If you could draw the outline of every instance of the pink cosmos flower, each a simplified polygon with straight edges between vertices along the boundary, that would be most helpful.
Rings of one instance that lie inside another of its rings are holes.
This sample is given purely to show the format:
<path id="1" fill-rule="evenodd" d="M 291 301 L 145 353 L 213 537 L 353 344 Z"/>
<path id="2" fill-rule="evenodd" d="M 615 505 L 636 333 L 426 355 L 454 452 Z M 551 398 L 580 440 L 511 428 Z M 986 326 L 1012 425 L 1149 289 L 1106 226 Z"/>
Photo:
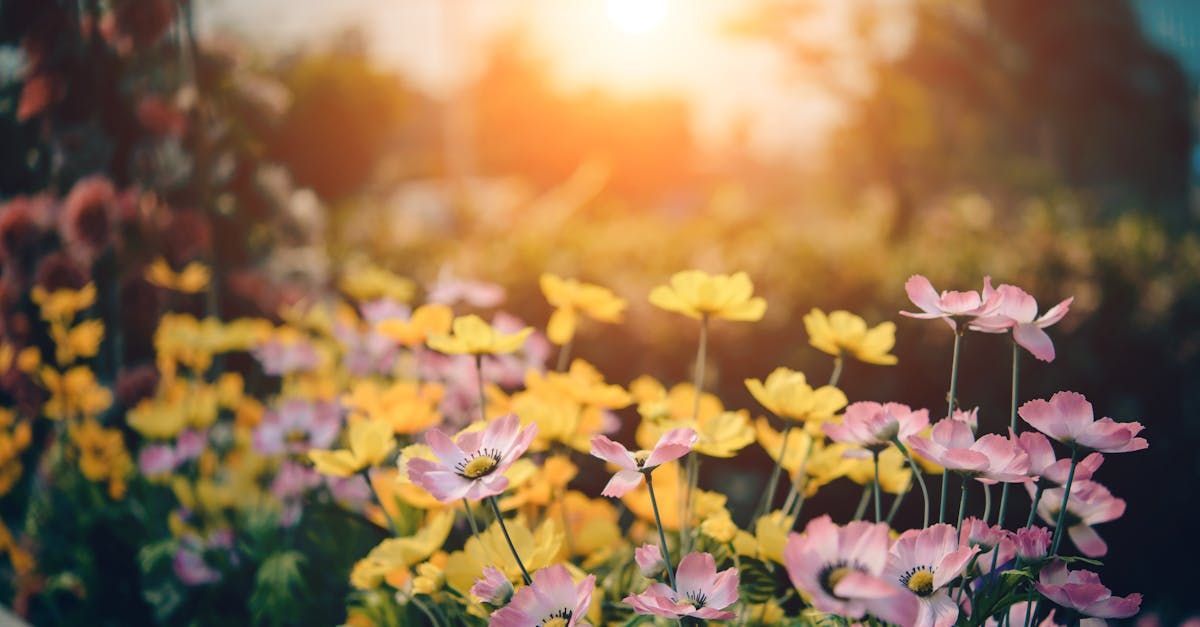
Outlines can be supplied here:
<path id="1" fill-rule="evenodd" d="M 835 441 L 877 451 L 889 445 L 893 439 L 898 439 L 903 443 L 929 425 L 928 411 L 924 409 L 914 411 L 909 406 L 898 403 L 855 402 L 846 408 L 841 424 L 825 424 L 824 429 L 827 435 Z M 859 449 L 847 454 L 858 456 L 866 456 L 866 451 Z"/>
<path id="2" fill-rule="evenodd" d="M 516 592 L 509 604 L 493 613 L 489 622 L 489 627 L 527 627 L 531 625 L 543 625 L 554 619 L 560 619 L 565 627 L 588 624 L 584 621 L 590 604 L 595 582 L 595 575 L 589 575 L 576 586 L 565 566 L 557 564 L 534 572 L 532 584 Z"/>
<path id="3" fill-rule="evenodd" d="M 976 566 L 984 573 L 990 572 L 994 560 L 998 569 L 1003 570 L 1005 565 L 1016 556 L 1016 547 L 1012 538 L 1012 533 L 999 526 L 989 526 L 977 517 L 969 517 L 963 520 L 959 533 L 959 540 L 962 544 L 980 548 L 980 552 L 976 561 Z"/>
<path id="4" fill-rule="evenodd" d="M 359 377 L 377 374 L 386 376 L 394 370 L 400 352 L 395 343 L 385 336 L 370 330 L 360 330 L 350 325 L 338 324 L 333 328 L 333 333 L 341 346 L 343 353 L 342 362 L 351 374 Z"/>
<path id="5" fill-rule="evenodd" d="M 528 448 L 537 430 L 536 424 L 532 423 L 521 430 L 517 415 L 509 414 L 491 422 L 481 431 L 462 433 L 453 440 L 439 430 L 430 430 L 426 436 L 426 441 L 438 459 L 434 461 L 415 457 L 408 461 L 409 478 L 444 504 L 464 498 L 477 500 L 502 493 L 508 487 L 508 480 L 503 474 Z"/>
<path id="6" fill-rule="evenodd" d="M 312 402 L 300 399 L 288 399 L 277 408 L 266 412 L 252 435 L 253 445 L 258 452 L 267 455 L 283 454 L 302 455 L 311 448 L 324 449 L 332 445 L 337 436 L 341 424 L 340 410 L 335 402 Z"/>
<path id="7" fill-rule="evenodd" d="M 958 533 L 951 524 L 937 524 L 922 530 L 912 529 L 902 534 L 891 547 L 884 572 L 886 578 L 894 580 L 912 592 L 919 600 L 918 614 L 913 626 L 930 627 L 949 627 L 955 623 L 960 610 L 947 591 L 948 584 L 963 573 L 972 556 L 979 552 L 979 548 L 960 543 Z"/>
<path id="8" fill-rule="evenodd" d="M 1050 441 L 1042 433 L 1035 431 L 1027 431 L 1016 437 L 1018 444 L 1026 453 L 1030 461 L 1029 476 L 1036 481 L 1044 479 L 1055 484 L 1062 485 L 1066 483 L 1070 469 L 1070 458 L 1057 459 Z M 1102 464 L 1104 459 L 1102 453 L 1092 452 L 1077 463 L 1075 473 L 1075 481 L 1089 481 Z M 1010 430 L 1010 438 L 1014 436 Z"/>
<path id="9" fill-rule="evenodd" d="M 953 329 L 957 330 L 956 320 L 990 315 L 994 313 L 999 305 L 999 296 L 995 291 L 990 289 L 990 279 L 985 278 L 984 296 L 975 291 L 960 292 L 956 291 L 944 291 L 939 294 L 927 278 L 921 275 L 912 275 L 905 284 L 905 289 L 909 298 L 921 311 L 917 313 L 901 311 L 901 315 L 921 319 L 942 319 Z"/>
<path id="10" fill-rule="evenodd" d="M 319 366 L 320 360 L 315 348 L 308 340 L 301 340 L 293 342 L 283 342 L 277 339 L 273 339 L 259 345 L 251 352 L 263 368 L 264 373 L 274 376 L 286 375 L 291 373 L 312 370 Z"/>
<path id="11" fill-rule="evenodd" d="M 138 455 L 138 461 L 139 471 L 144 475 L 150 477 L 158 477 L 167 475 L 175 469 L 177 464 L 174 449 L 169 444 L 153 444 L 143 446 Z"/>
<path id="12" fill-rule="evenodd" d="M 1021 288 L 1003 283 L 996 290 L 998 305 L 994 312 L 985 316 L 978 317 L 969 324 L 970 329 L 987 333 L 1003 333 L 1011 329 L 1014 341 L 1042 361 L 1049 362 L 1055 360 L 1055 349 L 1052 341 L 1044 329 L 1060 321 L 1068 311 L 1073 298 L 1066 298 L 1039 317 L 1037 315 L 1038 306 L 1036 300 Z M 986 281 L 984 299 L 989 297 L 990 281 Z"/>
<path id="13" fill-rule="evenodd" d="M 482 602 L 497 606 L 502 606 L 508 603 L 514 593 L 514 588 L 506 576 L 497 568 L 490 566 L 486 566 L 483 571 L 483 576 L 475 582 L 470 591 L 473 596 Z"/>
<path id="14" fill-rule="evenodd" d="M 913 450 L 926 459 L 938 464 L 947 469 L 975 479 L 986 484 L 1001 482 L 1028 482 L 1029 457 L 1014 441 L 996 434 L 985 435 L 977 440 L 967 421 L 952 418 L 942 420 L 935 424 L 929 437 L 913 436 L 908 440 Z"/>
<path id="15" fill-rule="evenodd" d="M 677 592 L 664 583 L 654 583 L 642 593 L 628 596 L 623 600 L 639 614 L 659 616 L 674 619 L 689 617 L 705 620 L 731 620 L 737 615 L 724 609 L 737 601 L 739 597 L 738 591 L 739 577 L 737 568 L 733 567 L 717 573 L 713 556 L 707 553 L 688 553 L 680 562 L 676 575 Z"/>
<path id="16" fill-rule="evenodd" d="M 826 515 L 809 521 L 804 534 L 791 534 L 784 551 L 784 562 L 791 581 L 796 588 L 807 595 L 816 610 L 858 620 L 868 614 L 896 624 L 910 625 L 915 622 L 920 611 L 918 599 L 897 581 L 884 576 L 889 546 L 888 526 L 882 523 L 852 522 L 840 528 Z"/>
<path id="17" fill-rule="evenodd" d="M 1067 534 L 1080 552 L 1089 557 L 1101 557 L 1107 553 L 1107 544 L 1092 527 L 1094 525 L 1115 520 L 1125 514 L 1126 502 L 1122 499 L 1114 497 L 1106 487 L 1093 481 L 1077 481 L 1073 484 L 1067 505 Z M 1044 491 L 1037 507 L 1038 515 L 1045 521 L 1053 525 L 1057 520 L 1063 497 L 1063 488 L 1052 488 Z"/>
<path id="18" fill-rule="evenodd" d="M 1036 589 L 1047 598 L 1057 604 L 1066 608 L 1073 609 L 1085 615 L 1098 618 L 1127 618 L 1136 614 L 1140 608 L 1143 595 L 1135 593 L 1124 597 L 1114 597 L 1109 589 L 1101 584 L 1099 577 L 1095 572 L 1081 570 L 1069 571 L 1064 562 L 1058 561 L 1040 570 L 1039 582 L 1035 584 Z"/>
<path id="19" fill-rule="evenodd" d="M 615 465 L 621 468 L 609 481 L 602 492 L 603 496 L 618 498 L 639 486 L 643 480 L 643 474 L 651 471 L 658 466 L 679 458 L 689 453 L 699 437 L 694 430 L 689 428 L 679 428 L 670 430 L 663 434 L 651 450 L 641 450 L 631 453 L 627 448 L 603 435 L 594 436 L 590 444 L 592 455 Z"/>
<path id="20" fill-rule="evenodd" d="M 1018 529 L 1013 535 L 1017 555 L 1023 560 L 1028 561 L 1038 560 L 1046 556 L 1052 539 L 1052 535 L 1048 528 L 1031 526 Z"/>
<path id="21" fill-rule="evenodd" d="M 455 276 L 448 266 L 442 266 L 439 270 L 436 281 L 428 287 L 428 302 L 453 305 L 459 302 L 463 302 L 471 306 L 486 309 L 496 307 L 505 300 L 505 289 L 498 284 L 479 281 L 466 280 Z"/>
<path id="22" fill-rule="evenodd" d="M 1138 422 L 1119 423 L 1108 417 L 1095 421 L 1092 406 L 1082 394 L 1064 391 L 1054 394 L 1049 401 L 1038 399 L 1029 401 L 1020 407 L 1019 414 L 1027 423 L 1051 438 L 1065 444 L 1076 444 L 1087 449 L 1108 453 L 1128 452 L 1146 449 L 1149 443 L 1143 438 L 1135 436 L 1145 428 Z"/>
<path id="23" fill-rule="evenodd" d="M 635 549 L 635 560 L 641 573 L 644 577 L 653 579 L 660 575 L 665 569 L 665 564 L 660 547 L 650 544 L 645 544 Z"/>

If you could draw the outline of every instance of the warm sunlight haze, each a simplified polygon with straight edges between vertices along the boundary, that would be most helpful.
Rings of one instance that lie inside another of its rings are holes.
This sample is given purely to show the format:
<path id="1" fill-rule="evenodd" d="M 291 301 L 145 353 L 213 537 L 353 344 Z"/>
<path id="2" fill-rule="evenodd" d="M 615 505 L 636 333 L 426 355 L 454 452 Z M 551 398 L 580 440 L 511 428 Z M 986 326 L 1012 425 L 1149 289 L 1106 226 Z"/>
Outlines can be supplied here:
<path id="1" fill-rule="evenodd" d="M 649 32 L 661 24 L 668 14 L 668 0 L 606 0 L 606 6 L 608 17 L 619 30 L 628 34 L 640 34 Z"/>

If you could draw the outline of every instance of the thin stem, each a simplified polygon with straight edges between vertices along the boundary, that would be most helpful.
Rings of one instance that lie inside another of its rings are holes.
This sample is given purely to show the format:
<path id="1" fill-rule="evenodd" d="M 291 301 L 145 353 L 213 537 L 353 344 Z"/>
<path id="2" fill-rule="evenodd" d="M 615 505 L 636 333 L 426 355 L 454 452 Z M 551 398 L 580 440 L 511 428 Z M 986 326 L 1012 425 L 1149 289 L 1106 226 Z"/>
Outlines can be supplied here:
<path id="1" fill-rule="evenodd" d="M 390 514 L 377 493 L 371 481 L 368 469 L 364 468 L 359 473 L 364 480 L 371 494 L 374 498 L 384 516 L 387 521 L 390 530 L 393 534 L 397 533 L 397 527 Z"/>
<path id="2" fill-rule="evenodd" d="M 928 490 L 924 478 L 923 473 L 906 447 L 897 438 L 892 441 L 905 456 L 908 461 L 921 489 L 924 503 L 923 520 L 923 528 L 927 528 L 929 524 L 929 520 L 930 500 Z"/>
<path id="3" fill-rule="evenodd" d="M 410 599 L 417 608 L 422 612 L 434 627 L 441 627 L 440 621 L 434 616 L 426 605 L 414 596 Z"/>
<path id="4" fill-rule="evenodd" d="M 889 510 L 888 514 L 885 520 L 890 526 L 900 507 L 909 492 L 911 492 L 911 484 L 908 489 L 903 491 L 896 495 Z"/>
<path id="5" fill-rule="evenodd" d="M 882 514 L 881 497 L 879 473 L 879 451 L 873 451 L 874 480 L 873 484 L 874 504 L 875 522 L 878 523 L 882 521 Z"/>
<path id="6" fill-rule="evenodd" d="M 837 386 L 843 369 L 844 362 L 843 358 L 840 354 L 834 358 L 834 366 L 829 381 L 828 385 L 833 386 Z"/>
<path id="7" fill-rule="evenodd" d="M 566 370 L 568 365 L 573 343 L 573 338 L 565 343 L 559 350 L 557 359 L 556 370 L 562 372 Z"/>
<path id="8" fill-rule="evenodd" d="M 765 491 L 760 499 L 756 512 L 755 518 L 769 512 L 774 500 L 774 496 L 778 481 L 782 468 L 782 462 L 787 449 L 789 435 L 793 427 L 791 423 L 788 423 L 783 432 L 783 437 L 779 452 Z"/>
<path id="9" fill-rule="evenodd" d="M 865 513 L 872 491 L 872 484 L 866 484 L 863 491 L 854 514 L 853 520 L 857 521 L 862 519 Z"/>
<path id="10" fill-rule="evenodd" d="M 693 405 L 693 420 L 698 420 L 701 397 L 703 392 L 703 384 L 705 375 L 708 334 L 708 317 L 706 313 L 701 317 L 700 326 L 700 331 L 696 362 L 695 366 L 693 383 L 695 394 Z"/>
<path id="11" fill-rule="evenodd" d="M 532 581 L 530 576 L 518 553 L 506 527 L 504 520 L 497 503 L 495 496 L 490 496 L 488 499 L 496 519 L 501 529 L 509 547 L 522 573 L 523 580 L 526 585 L 531 585 Z"/>
<path id="12" fill-rule="evenodd" d="M 955 333 L 949 389 L 947 398 L 948 406 L 946 417 L 948 418 L 952 416 L 955 403 L 961 343 L 963 332 L 963 328 L 956 328 Z M 939 523 L 944 523 L 947 503 L 947 479 L 944 471 L 938 519 Z"/>
<path id="13" fill-rule="evenodd" d="M 1078 461 L 1078 445 L 1072 442 L 1071 447 L 1071 462 L 1067 481 L 1064 487 L 1063 497 L 1061 503 L 1056 523 L 1050 552 L 1051 556 L 1057 556 L 1059 547 L 1062 539 L 1064 529 L 1070 494 Z"/>
<path id="14" fill-rule="evenodd" d="M 961 527 L 965 512 L 967 500 L 967 489 L 969 480 L 965 476 L 961 478 L 960 500 L 956 528 L 961 530 Z"/>
<path id="15" fill-rule="evenodd" d="M 481 418 L 485 423 L 487 421 L 486 402 L 486 397 L 484 384 L 483 367 L 483 355 L 478 353 L 475 357 L 476 371 L 478 388 L 480 412 Z"/>
<path id="16" fill-rule="evenodd" d="M 983 522 L 986 526 L 990 518 L 991 510 L 991 494 L 989 485 L 981 483 L 984 493 L 985 501 L 983 518 Z"/>
<path id="17" fill-rule="evenodd" d="M 803 489 L 803 485 L 807 480 L 806 478 L 804 482 L 799 482 L 795 485 L 802 487 L 797 492 L 798 496 L 795 500 L 795 504 L 793 508 L 785 508 L 784 512 L 790 512 L 788 514 L 790 521 L 788 528 L 794 527 L 803 508 L 807 495 Z"/>
<path id="18" fill-rule="evenodd" d="M 469 501 L 464 497 L 462 500 L 465 510 L 467 520 L 472 532 L 472 537 L 478 537 L 479 531 Z"/>
<path id="19" fill-rule="evenodd" d="M 1019 374 L 1019 347 L 1014 340 L 1013 344 L 1012 363 L 1010 409 L 1010 434 L 1015 438 L 1017 426 L 1018 392 Z M 1003 484 L 997 522 L 997 526 L 1003 527 L 1005 521 L 1009 495 L 1011 484 L 1007 482 Z"/>
<path id="20" fill-rule="evenodd" d="M 1035 494 L 1031 503 L 1031 508 L 1025 526 L 1028 527 L 1033 524 L 1037 511 L 1044 489 L 1043 485 L 1039 482 L 1035 490 Z"/>
<path id="21" fill-rule="evenodd" d="M 700 321 L 700 329 L 693 383 L 694 393 L 692 419 L 694 423 L 698 421 L 705 374 L 708 334 L 708 314 L 702 314 Z M 693 451 L 688 454 L 686 468 L 687 472 L 684 498 L 682 502 L 683 508 L 683 514 L 680 521 L 680 534 L 681 550 L 685 550 L 688 546 L 690 535 L 689 531 L 693 494 L 698 483 L 698 462 L 696 453 Z"/>
<path id="22" fill-rule="evenodd" d="M 665 534 L 659 511 L 655 494 L 651 474 L 647 473 L 645 478 L 651 502 L 659 537 L 660 545 L 660 551 L 664 560 L 670 583 L 672 589 L 675 590 L 676 586 L 675 576 L 669 549 L 667 545 Z"/>

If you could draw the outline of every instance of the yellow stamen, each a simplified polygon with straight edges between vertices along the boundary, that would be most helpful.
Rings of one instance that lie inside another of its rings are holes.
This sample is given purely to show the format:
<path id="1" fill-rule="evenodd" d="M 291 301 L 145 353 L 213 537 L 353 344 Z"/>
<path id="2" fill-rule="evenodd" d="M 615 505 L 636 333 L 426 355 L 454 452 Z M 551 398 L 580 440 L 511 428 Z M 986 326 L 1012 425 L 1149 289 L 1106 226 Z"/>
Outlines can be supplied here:
<path id="1" fill-rule="evenodd" d="M 471 479 L 475 479 L 486 475 L 496 468 L 498 462 L 491 457 L 485 456 L 481 456 L 473 459 L 465 465 L 461 473 L 464 476 Z"/>
<path id="2" fill-rule="evenodd" d="M 561 618 L 554 618 L 544 623 L 543 622 L 543 627 L 566 627 L 568 623 L 565 619 Z"/>
<path id="3" fill-rule="evenodd" d="M 636 462 L 639 467 L 645 464 L 649 457 L 652 451 L 642 449 L 644 450 L 639 450 L 633 453 L 633 456 Z"/>
<path id="4" fill-rule="evenodd" d="M 838 567 L 831 571 L 830 572 L 827 577 L 828 587 L 831 592 L 845 576 L 853 571 L 847 567 Z"/>
<path id="5" fill-rule="evenodd" d="M 921 596 L 927 596 L 933 592 L 933 573 L 928 570 L 921 569 L 912 574 L 906 584 L 909 590 Z"/>

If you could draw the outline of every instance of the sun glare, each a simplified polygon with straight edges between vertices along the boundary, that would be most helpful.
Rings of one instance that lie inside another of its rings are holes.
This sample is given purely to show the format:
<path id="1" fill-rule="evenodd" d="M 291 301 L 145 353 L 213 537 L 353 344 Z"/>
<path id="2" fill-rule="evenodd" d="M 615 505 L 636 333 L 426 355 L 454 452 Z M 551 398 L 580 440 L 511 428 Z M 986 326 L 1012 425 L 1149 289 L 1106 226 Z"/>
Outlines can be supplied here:
<path id="1" fill-rule="evenodd" d="M 648 32 L 654 29 L 662 23 L 666 16 L 668 8 L 668 0 L 607 0 L 606 4 L 608 17 L 617 29 L 627 34 L 640 34 Z"/>

